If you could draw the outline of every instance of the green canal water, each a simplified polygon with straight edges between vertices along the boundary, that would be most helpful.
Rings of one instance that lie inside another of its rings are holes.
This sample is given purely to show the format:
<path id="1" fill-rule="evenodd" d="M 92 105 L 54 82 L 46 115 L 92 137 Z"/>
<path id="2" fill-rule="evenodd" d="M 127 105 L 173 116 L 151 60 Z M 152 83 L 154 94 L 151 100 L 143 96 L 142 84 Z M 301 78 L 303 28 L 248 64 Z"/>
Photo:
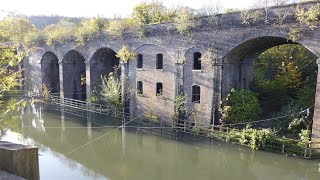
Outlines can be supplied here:
<path id="1" fill-rule="evenodd" d="M 116 129 L 112 127 L 100 127 L 104 126 L 116 126 L 120 121 L 104 117 L 92 116 L 88 117 L 79 117 L 60 112 L 44 111 L 40 107 L 32 106 L 23 110 L 17 117 L 18 124 L 14 130 L 7 130 L 0 139 L 15 142 L 39 146 L 40 177 L 45 180 L 85 180 L 89 179 L 126 180 L 224 180 L 311 180 L 320 180 L 320 166 L 319 161 L 313 161 L 289 157 L 282 155 L 259 151 L 254 151 L 248 148 L 217 141 L 209 142 L 190 137 L 171 136 L 169 130 L 165 130 L 161 133 L 152 131 L 148 129 L 142 130 L 128 127 Z"/>

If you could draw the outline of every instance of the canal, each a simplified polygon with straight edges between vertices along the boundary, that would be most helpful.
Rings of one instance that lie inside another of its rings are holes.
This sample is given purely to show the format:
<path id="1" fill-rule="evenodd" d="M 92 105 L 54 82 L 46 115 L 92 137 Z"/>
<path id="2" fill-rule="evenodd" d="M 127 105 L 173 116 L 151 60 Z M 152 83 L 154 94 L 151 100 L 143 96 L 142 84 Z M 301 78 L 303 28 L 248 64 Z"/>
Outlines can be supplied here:
<path id="1" fill-rule="evenodd" d="M 227 180 L 231 179 L 244 180 L 268 180 L 272 179 L 291 180 L 320 180 L 320 165 L 318 161 L 305 160 L 262 151 L 255 151 L 245 147 L 217 141 L 206 141 L 193 137 L 173 136 L 171 130 L 158 131 L 150 129 L 140 129 L 129 127 L 115 129 L 119 124 L 119 120 L 97 115 L 90 115 L 90 117 L 82 117 L 71 115 L 65 112 L 43 110 L 41 106 L 32 105 L 27 107 L 17 115 L 10 116 L 17 120 L 17 124 L 10 130 L 1 133 L 1 140 L 35 145 L 39 147 L 40 177 L 45 180 L 58 179 L 62 180 L 66 179 L 85 180 L 89 179 L 126 180 L 205 180 L 220 179 Z"/>

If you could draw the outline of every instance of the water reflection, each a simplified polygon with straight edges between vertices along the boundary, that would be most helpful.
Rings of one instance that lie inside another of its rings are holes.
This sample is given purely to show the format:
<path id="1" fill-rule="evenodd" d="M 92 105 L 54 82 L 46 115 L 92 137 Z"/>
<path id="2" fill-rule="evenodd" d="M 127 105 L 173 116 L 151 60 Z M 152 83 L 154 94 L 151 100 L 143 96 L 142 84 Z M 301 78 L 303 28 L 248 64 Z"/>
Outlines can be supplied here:
<path id="1" fill-rule="evenodd" d="M 142 133 L 128 127 L 123 127 L 96 141 L 66 156 L 65 154 L 113 130 L 113 128 L 95 128 L 104 125 L 120 125 L 121 122 L 116 120 L 94 114 L 88 114 L 83 118 L 69 115 L 64 108 L 60 113 L 44 112 L 41 107 L 32 106 L 23 110 L 19 116 L 22 131 L 25 139 L 31 139 L 40 149 L 40 172 L 43 179 L 129 179 L 146 180 L 179 179 L 190 180 L 199 179 L 203 180 L 210 179 L 236 179 L 253 180 L 276 179 L 305 180 L 309 179 L 313 180 L 320 179 L 318 162 L 286 157 L 282 155 L 252 150 L 222 142 L 204 143 L 199 139 L 193 141 L 182 139 L 178 141 L 167 138 L 151 135 L 149 129 Z M 82 127 L 80 128 L 69 128 L 71 127 Z"/>

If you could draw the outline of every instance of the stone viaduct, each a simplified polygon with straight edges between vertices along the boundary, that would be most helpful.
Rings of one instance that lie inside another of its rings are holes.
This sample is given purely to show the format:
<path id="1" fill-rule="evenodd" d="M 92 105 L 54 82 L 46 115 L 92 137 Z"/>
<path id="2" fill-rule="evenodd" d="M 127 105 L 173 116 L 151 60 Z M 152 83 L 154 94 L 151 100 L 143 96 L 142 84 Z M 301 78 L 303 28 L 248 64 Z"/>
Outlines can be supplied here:
<path id="1" fill-rule="evenodd" d="M 130 77 L 121 79 L 129 88 L 131 94 L 129 104 L 132 114 L 136 114 L 149 112 L 155 114 L 160 118 L 173 116 L 175 107 L 174 99 L 179 93 L 184 92 L 188 98 L 187 107 L 193 111 L 192 121 L 202 122 L 210 125 L 219 123 L 219 109 L 221 99 L 229 93 L 232 88 L 249 88 L 252 79 L 253 65 L 255 58 L 264 51 L 272 47 L 284 44 L 301 44 L 319 58 L 317 62 L 319 66 L 320 60 L 320 23 L 317 21 L 312 29 L 299 23 L 295 17 L 296 5 L 286 5 L 288 6 L 272 7 L 266 11 L 262 9 L 255 10 L 263 17 L 254 21 L 250 18 L 245 19 L 242 13 L 219 14 L 215 18 L 205 17 L 197 19 L 199 23 L 198 28 L 194 29 L 187 35 L 183 35 L 177 32 L 174 23 L 166 23 L 153 25 L 148 32 L 147 36 L 143 38 L 136 37 L 128 30 L 124 30 L 125 38 L 112 38 L 105 34 L 100 38 L 89 42 L 82 47 L 72 42 L 49 47 L 45 46 L 36 48 L 30 56 L 24 62 L 23 66 L 27 69 L 25 76 L 27 77 L 24 88 L 29 91 L 41 91 L 42 83 L 46 84 L 52 93 L 60 93 L 61 98 L 71 98 L 83 100 L 90 99 L 91 93 L 95 86 L 99 85 L 100 75 L 106 75 L 114 71 L 114 66 L 121 66 L 121 70 L 115 71 L 118 77 Z M 313 130 L 313 140 L 320 139 L 320 74 L 318 74 Z M 138 54 L 136 59 L 125 64 L 115 56 L 124 44 Z M 291 30 L 298 27 L 302 28 L 299 40 L 291 41 L 288 35 Z M 307 9 L 318 4 L 314 2 L 301 4 L 301 7 Z M 201 64 L 198 59 L 208 55 L 208 60 L 201 59 Z M 284 18 L 280 18 L 285 12 L 289 14 Z"/>

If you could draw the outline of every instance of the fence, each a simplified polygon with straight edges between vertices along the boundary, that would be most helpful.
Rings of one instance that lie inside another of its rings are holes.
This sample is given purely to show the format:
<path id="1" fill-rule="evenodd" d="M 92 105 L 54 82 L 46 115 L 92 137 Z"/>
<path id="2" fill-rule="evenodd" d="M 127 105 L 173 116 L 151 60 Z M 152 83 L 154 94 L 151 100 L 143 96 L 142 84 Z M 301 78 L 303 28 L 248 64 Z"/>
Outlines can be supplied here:
<path id="1" fill-rule="evenodd" d="M 170 117 L 164 117 L 157 119 L 150 118 L 146 116 L 138 117 L 134 122 L 135 126 L 134 127 L 141 131 L 152 133 L 158 135 L 169 137 L 175 137 L 176 135 L 187 134 L 197 137 L 220 140 L 242 145 L 257 149 L 273 152 L 284 154 L 290 156 L 301 157 L 309 159 L 316 159 L 320 158 L 320 142 L 303 142 L 298 140 L 275 136 L 265 137 L 264 142 L 255 143 L 260 139 L 252 135 L 256 129 L 247 130 L 231 128 L 227 127 L 210 125 L 199 122 L 195 123 L 188 120 L 168 118 Z M 57 108 L 63 107 L 66 112 L 76 115 L 80 115 L 74 111 L 96 113 L 121 119 L 125 121 L 133 118 L 133 116 L 126 112 L 126 108 L 119 108 L 83 101 L 67 98 L 62 99 L 56 95 L 49 95 L 49 105 L 54 106 Z"/>

